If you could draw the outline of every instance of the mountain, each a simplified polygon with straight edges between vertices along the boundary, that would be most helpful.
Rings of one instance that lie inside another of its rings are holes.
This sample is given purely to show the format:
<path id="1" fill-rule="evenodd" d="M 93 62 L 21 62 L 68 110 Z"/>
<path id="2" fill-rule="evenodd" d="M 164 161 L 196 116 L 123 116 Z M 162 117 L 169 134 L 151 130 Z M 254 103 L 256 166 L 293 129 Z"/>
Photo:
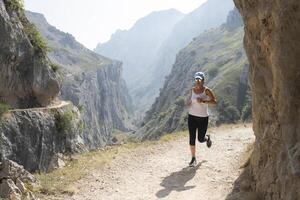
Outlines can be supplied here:
<path id="1" fill-rule="evenodd" d="M 124 77 L 130 89 L 137 83 L 137 80 L 143 72 L 144 68 L 151 63 L 153 59 L 157 56 L 157 52 L 162 43 L 167 37 L 175 24 L 185 15 L 174 9 L 168 10 L 153 12 L 146 16 L 140 19 L 128 30 L 118 30 L 112 35 L 110 40 L 103 44 L 98 44 L 95 50 L 96 52 L 112 58 L 117 59 L 122 61 L 124 66 Z"/>
<path id="2" fill-rule="evenodd" d="M 229 11 L 233 9 L 234 5 L 232 0 L 208 0 L 208 1 L 187 15 L 175 25 L 168 38 L 164 42 L 160 48 L 155 59 L 150 66 L 146 67 L 148 68 L 146 72 L 148 74 L 149 79 L 146 84 L 140 87 L 136 88 L 132 94 L 133 98 L 137 99 L 136 104 L 141 106 L 140 108 L 142 113 L 147 110 L 144 108 L 150 108 L 150 106 L 154 101 L 155 97 L 157 97 L 159 93 L 159 89 L 162 87 L 165 80 L 165 76 L 169 74 L 175 61 L 176 56 L 179 51 L 187 45 L 193 38 L 197 36 L 202 32 L 211 28 L 215 28 L 225 22 Z M 142 78 L 137 82 L 143 82 Z"/>
<path id="3" fill-rule="evenodd" d="M 193 85 L 193 77 L 195 72 L 202 71 L 206 74 L 206 84 L 215 94 L 218 102 L 218 106 L 212 110 L 211 122 L 215 123 L 234 122 L 242 118 L 246 119 L 250 117 L 251 111 L 248 82 L 248 62 L 243 47 L 243 38 L 244 34 L 243 25 L 241 18 L 236 10 L 230 12 L 227 18 L 227 22 L 216 29 L 212 29 L 201 34 L 197 37 L 188 45 L 178 53 L 177 57 L 170 74 L 166 78 L 164 85 L 151 108 L 146 114 L 141 127 L 136 133 L 136 136 L 143 140 L 146 139 L 154 139 L 159 137 L 163 134 L 187 128 L 187 113 L 184 104 L 188 91 Z"/>
<path id="4" fill-rule="evenodd" d="M 127 131 L 131 130 L 133 127 L 129 118 L 131 106 L 131 101 L 127 89 L 125 81 L 121 78 L 122 68 L 122 63 L 118 61 L 107 58 L 89 50 L 75 40 L 72 35 L 63 32 L 50 25 L 46 20 L 43 15 L 26 11 L 26 15 L 31 22 L 35 24 L 40 33 L 47 43 L 50 49 L 48 55 L 51 61 L 56 64 L 53 67 L 61 73 L 63 78 L 62 87 L 60 93 L 60 97 L 65 100 L 69 100 L 79 107 L 82 113 L 82 117 L 84 124 L 83 139 L 86 146 L 91 149 L 101 147 L 111 142 L 113 132 L 116 130 Z"/>
<path id="5" fill-rule="evenodd" d="M 159 35 L 164 35 L 164 38 L 158 42 L 155 37 L 155 35 L 145 35 L 150 38 L 145 39 L 142 33 L 138 35 L 140 39 L 139 43 L 146 44 L 150 41 L 151 45 L 156 44 L 155 48 L 149 48 L 146 46 L 141 45 L 137 46 L 134 39 L 133 41 L 127 37 L 126 32 L 119 32 L 118 43 L 112 43 L 114 37 L 107 43 L 111 44 L 111 49 L 119 55 L 118 59 L 124 62 L 124 71 L 133 68 L 136 70 L 129 70 L 127 74 L 131 73 L 124 79 L 129 82 L 128 87 L 132 97 L 136 112 L 135 113 L 137 118 L 142 118 L 144 114 L 151 106 L 159 92 L 159 88 L 163 87 L 164 78 L 170 71 L 175 60 L 176 54 L 195 37 L 205 30 L 217 27 L 226 21 L 226 17 L 228 13 L 234 6 L 232 0 L 208 0 L 208 1 L 187 15 L 181 15 L 174 20 L 173 23 L 167 22 L 170 21 L 160 16 L 160 20 L 169 24 L 167 32 L 160 32 L 161 28 L 156 28 L 154 32 Z M 149 55 L 146 60 L 142 55 L 135 53 L 138 52 L 145 52 Z M 103 48 L 101 52 L 101 46 L 96 50 L 104 54 L 110 52 Z M 146 33 L 154 29 L 149 26 L 148 28 L 144 28 Z M 132 57 L 135 63 L 132 62 L 128 62 L 127 57 Z M 119 49 L 125 48 L 125 53 L 119 51 Z M 139 59 L 139 63 L 135 61 Z M 159 21 L 158 26 L 161 26 Z M 128 47 L 124 46 L 125 43 Z"/>

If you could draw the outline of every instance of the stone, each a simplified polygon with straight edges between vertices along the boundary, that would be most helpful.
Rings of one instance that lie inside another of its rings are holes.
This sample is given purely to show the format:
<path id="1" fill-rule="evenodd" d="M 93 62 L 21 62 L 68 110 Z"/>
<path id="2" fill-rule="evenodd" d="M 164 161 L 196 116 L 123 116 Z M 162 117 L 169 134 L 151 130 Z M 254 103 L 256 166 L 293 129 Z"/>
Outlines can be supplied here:
<path id="1" fill-rule="evenodd" d="M 249 166 L 253 179 L 252 190 L 259 194 L 264 200 L 300 199 L 300 179 L 299 175 L 300 139 L 300 73 L 299 69 L 300 59 L 300 0 L 279 0 L 275 1 L 271 0 L 234 0 L 236 6 L 242 15 L 245 26 L 245 34 L 244 43 L 250 64 L 250 79 L 252 91 L 253 109 L 253 128 L 256 139 Z"/>
<path id="2" fill-rule="evenodd" d="M 27 190 L 23 182 L 18 178 L 17 177 L 16 184 L 16 185 L 21 192 L 22 193 L 26 193 L 27 191 Z"/>
<path id="3" fill-rule="evenodd" d="M 0 197 L 5 198 L 7 198 L 13 200 L 21 200 L 21 192 L 15 184 L 13 180 L 11 179 L 2 179 L 2 180 L 0 184 Z"/>
<path id="4" fill-rule="evenodd" d="M 85 151 L 83 142 L 80 134 L 79 127 L 81 121 L 79 110 L 70 103 L 67 103 L 61 107 L 57 107 L 32 110 L 16 110 L 11 112 L 11 117 L 0 124 L 0 133 L 1 131 L 4 142 L 2 146 L 4 155 L 7 159 L 10 159 L 22 165 L 27 171 L 32 172 L 37 170 L 46 172 L 52 158 L 55 154 L 63 152 L 68 154 Z M 66 121 L 67 125 L 63 123 L 64 127 L 59 128 L 65 115 L 66 112 L 72 119 Z M 27 176 L 23 177 L 30 180 L 30 174 Z"/>
<path id="5" fill-rule="evenodd" d="M 40 186 L 38 181 L 34 178 L 34 176 L 27 171 L 20 165 L 10 160 L 4 159 L 0 166 L 0 197 L 4 198 L 15 199 L 26 199 L 30 200 L 35 199 L 34 195 L 26 187 L 26 185 L 30 185 L 30 188 L 36 188 Z"/>
<path id="6" fill-rule="evenodd" d="M 40 106 L 46 106 L 50 104 L 52 100 L 56 97 L 60 89 L 60 85 L 58 76 L 51 68 L 51 64 L 45 55 L 36 44 L 32 43 L 29 39 L 31 37 L 24 32 L 25 27 L 29 29 L 35 29 L 30 27 L 29 23 L 25 17 L 19 17 L 25 14 L 21 11 L 11 10 L 9 11 L 3 0 L 0 0 L 0 53 L 1 51 L 0 60 L 0 67 L 1 71 L 0 76 L 0 101 L 10 105 L 13 108 L 26 108 Z"/>
<path id="7" fill-rule="evenodd" d="M 51 160 L 49 165 L 48 168 L 47 172 L 52 172 L 54 170 L 59 169 L 65 167 L 65 163 L 63 159 L 64 159 L 62 154 L 58 153 L 59 154 L 54 155 Z"/>

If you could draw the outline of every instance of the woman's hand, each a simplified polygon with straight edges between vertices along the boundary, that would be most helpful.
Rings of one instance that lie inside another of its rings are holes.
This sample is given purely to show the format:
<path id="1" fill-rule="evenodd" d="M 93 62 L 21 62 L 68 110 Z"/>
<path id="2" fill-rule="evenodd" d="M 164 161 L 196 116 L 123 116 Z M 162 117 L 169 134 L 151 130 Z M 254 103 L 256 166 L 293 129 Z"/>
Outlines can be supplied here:
<path id="1" fill-rule="evenodd" d="M 202 98 L 197 98 L 197 102 L 200 103 L 204 103 L 204 99 Z"/>

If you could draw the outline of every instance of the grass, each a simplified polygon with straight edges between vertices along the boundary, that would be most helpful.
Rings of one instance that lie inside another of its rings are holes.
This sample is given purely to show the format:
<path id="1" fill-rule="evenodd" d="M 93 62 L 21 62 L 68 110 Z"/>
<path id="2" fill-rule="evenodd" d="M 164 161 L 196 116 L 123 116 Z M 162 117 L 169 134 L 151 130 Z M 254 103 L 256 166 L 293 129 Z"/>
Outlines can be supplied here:
<path id="1" fill-rule="evenodd" d="M 141 143 L 133 142 L 129 142 L 125 144 L 105 148 L 101 150 L 98 150 L 75 155 L 71 158 L 66 161 L 66 167 L 54 171 L 50 173 L 45 173 L 35 174 L 35 177 L 41 182 L 41 187 L 35 190 L 34 192 L 46 195 L 63 194 L 67 194 L 71 195 L 74 194 L 76 189 L 72 186 L 75 182 L 90 174 L 94 170 L 98 170 L 103 168 L 110 160 L 114 159 L 122 154 L 134 149 L 139 148 L 146 148 L 150 146 L 157 145 L 163 143 L 168 142 L 187 136 L 187 132 L 179 132 L 175 134 L 169 134 L 162 136 L 160 140 L 154 141 L 148 141 Z"/>
<path id="2" fill-rule="evenodd" d="M 4 103 L 0 103 L 0 119 L 1 119 L 3 115 L 9 111 L 10 107 L 9 105 Z"/>
<path id="3" fill-rule="evenodd" d="M 35 174 L 36 178 L 41 182 L 41 186 L 36 192 L 49 195 L 49 194 L 62 193 L 72 194 L 75 192 L 71 185 L 75 182 L 88 175 L 91 170 L 101 168 L 106 162 L 109 159 L 117 152 L 113 150 L 109 150 L 107 151 L 97 151 L 85 153 L 78 155 L 66 162 L 66 167 L 54 171 L 48 174 Z"/>

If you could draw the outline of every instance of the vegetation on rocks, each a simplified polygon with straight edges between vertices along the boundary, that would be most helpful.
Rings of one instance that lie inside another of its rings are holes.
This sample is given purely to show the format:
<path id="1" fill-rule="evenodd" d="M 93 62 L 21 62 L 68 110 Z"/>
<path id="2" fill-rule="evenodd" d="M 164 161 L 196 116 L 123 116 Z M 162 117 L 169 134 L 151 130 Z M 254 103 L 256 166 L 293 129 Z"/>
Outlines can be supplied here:
<path id="1" fill-rule="evenodd" d="M 60 69 L 60 65 L 53 63 L 50 65 L 52 70 L 55 72 L 56 72 Z"/>
<path id="2" fill-rule="evenodd" d="M 71 131 L 72 131 L 72 122 L 76 117 L 73 111 L 69 110 L 66 111 L 62 113 L 59 112 L 55 114 L 55 121 L 56 127 L 58 132 L 65 134 L 66 134 Z"/>
<path id="3" fill-rule="evenodd" d="M 4 0 L 5 6 L 6 4 L 6 9 L 11 12 L 14 11 L 19 12 L 23 12 L 24 10 L 24 1 L 22 0 Z"/>
<path id="4" fill-rule="evenodd" d="M 9 105 L 4 103 L 0 103 L 0 121 L 3 115 L 4 114 L 9 111 L 10 107 Z"/>
<path id="5" fill-rule="evenodd" d="M 24 1 L 22 0 L 4 0 L 5 5 L 8 12 L 16 12 L 17 15 L 22 23 L 24 27 L 24 31 L 28 37 L 28 38 L 33 46 L 36 53 L 41 53 L 46 54 L 49 50 L 46 43 L 41 36 L 37 30 L 34 24 L 30 23 L 27 19 L 25 15 L 24 5 Z"/>

